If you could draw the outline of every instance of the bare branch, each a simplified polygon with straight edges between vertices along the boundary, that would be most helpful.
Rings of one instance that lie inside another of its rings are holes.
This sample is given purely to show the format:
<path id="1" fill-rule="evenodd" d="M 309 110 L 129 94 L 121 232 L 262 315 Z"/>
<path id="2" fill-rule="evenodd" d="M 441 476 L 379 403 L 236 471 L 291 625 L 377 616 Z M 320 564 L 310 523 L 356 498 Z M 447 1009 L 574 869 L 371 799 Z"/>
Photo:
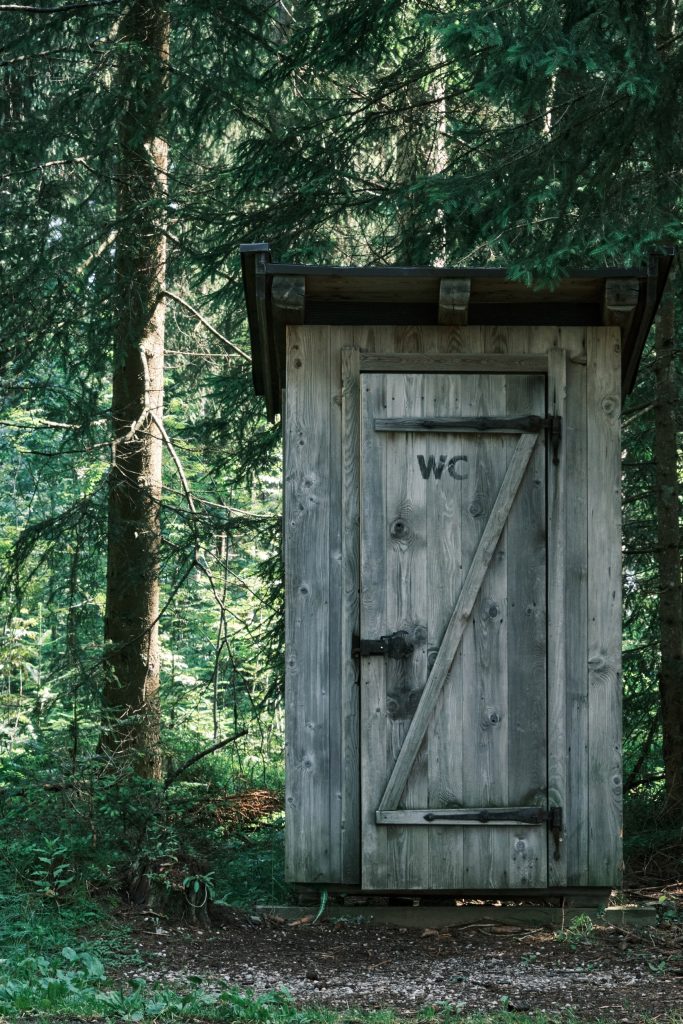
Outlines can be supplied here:
<path id="1" fill-rule="evenodd" d="M 82 430 L 86 428 L 81 424 L 75 424 L 66 422 L 54 421 L 41 418 L 32 423 L 15 423 L 10 420 L 0 420 L 0 425 L 19 430 L 56 429 Z M 91 422 L 90 426 L 100 425 L 104 423 L 104 419 Z"/>
<path id="2" fill-rule="evenodd" d="M 74 11 L 81 10 L 94 9 L 99 7 L 119 5 L 120 0 L 93 0 L 93 2 L 67 4 L 56 7 L 44 7 L 27 5 L 9 4 L 0 4 L 0 11 L 36 14 L 45 14 L 49 15 L 69 13 Z"/>
<path id="3" fill-rule="evenodd" d="M 242 509 L 219 502 L 215 502 L 198 496 L 195 500 L 201 504 L 220 509 L 234 515 L 254 520 L 270 521 L 279 519 L 279 513 L 257 513 Z M 164 489 L 168 492 L 177 494 L 181 493 L 168 486 Z"/>
<path id="4" fill-rule="evenodd" d="M 251 357 L 243 350 L 224 336 L 197 310 L 181 297 L 174 293 L 165 289 L 161 292 L 166 297 L 171 298 L 197 318 L 210 332 L 224 344 L 247 361 L 251 363 Z"/>
<path id="5" fill-rule="evenodd" d="M 655 408 L 655 403 L 651 402 L 640 406 L 633 410 L 627 415 L 622 418 L 622 427 L 625 427 L 638 418 L 646 414 L 650 411 Z"/>
<path id="6" fill-rule="evenodd" d="M 149 413 L 150 417 L 157 427 L 167 448 L 176 468 L 181 484 L 181 486 L 191 512 L 196 515 L 196 507 L 190 489 L 189 484 L 179 457 L 161 420 L 151 410 Z"/>
<path id="7" fill-rule="evenodd" d="M 248 730 L 244 729 L 223 740 L 219 741 L 208 748 L 196 754 L 188 760 L 172 773 L 168 775 L 164 783 L 164 789 L 168 789 L 177 779 L 183 773 L 190 767 L 206 756 L 220 749 L 242 737 L 248 734 Z"/>
<path id="8" fill-rule="evenodd" d="M 112 245 L 116 238 L 117 233 L 116 230 L 112 230 L 107 237 L 94 252 L 89 255 L 80 265 L 77 269 L 77 275 L 80 275 L 85 272 L 92 263 L 96 260 Z"/>

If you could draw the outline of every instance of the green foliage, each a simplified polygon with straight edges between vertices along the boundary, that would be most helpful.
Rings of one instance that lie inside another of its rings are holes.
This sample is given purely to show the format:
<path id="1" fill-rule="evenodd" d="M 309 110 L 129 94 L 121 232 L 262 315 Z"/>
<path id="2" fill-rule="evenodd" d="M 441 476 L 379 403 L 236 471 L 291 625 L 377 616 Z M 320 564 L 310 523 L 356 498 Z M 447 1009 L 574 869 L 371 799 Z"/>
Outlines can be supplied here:
<path id="1" fill-rule="evenodd" d="M 246 834 L 238 832 L 228 840 L 224 857 L 217 872 L 216 887 L 224 903 L 248 909 L 258 905 L 269 906 L 291 903 L 294 894 L 284 881 L 284 839 L 283 822 L 281 818 L 268 828 Z"/>
<path id="2" fill-rule="evenodd" d="M 573 950 L 577 949 L 579 946 L 590 943 L 594 927 L 591 917 L 587 914 L 579 914 L 571 919 L 569 923 L 555 934 L 556 941 L 565 943 Z"/>
<path id="3" fill-rule="evenodd" d="M 0 1012 L 12 1017 L 28 1012 L 63 1015 L 80 1014 L 130 1022 L 161 1019 L 224 1019 L 227 1012 L 232 1020 L 259 1021 L 296 1019 L 298 1013 L 284 994 L 278 993 L 258 999 L 253 999 L 223 985 L 211 990 L 203 989 L 195 985 L 183 988 L 148 984 L 143 977 L 133 977 L 130 982 L 113 983 L 106 975 L 102 960 L 87 949 L 77 950 L 66 945 L 58 957 L 30 956 L 13 965 L 11 977 L 0 974 Z"/>
<path id="4" fill-rule="evenodd" d="M 662 786 L 657 790 L 645 789 L 633 794 L 624 802 L 624 854 L 629 869 L 637 878 L 652 879 L 664 879 L 677 877 L 683 855 L 683 829 L 678 821 L 667 810 Z"/>

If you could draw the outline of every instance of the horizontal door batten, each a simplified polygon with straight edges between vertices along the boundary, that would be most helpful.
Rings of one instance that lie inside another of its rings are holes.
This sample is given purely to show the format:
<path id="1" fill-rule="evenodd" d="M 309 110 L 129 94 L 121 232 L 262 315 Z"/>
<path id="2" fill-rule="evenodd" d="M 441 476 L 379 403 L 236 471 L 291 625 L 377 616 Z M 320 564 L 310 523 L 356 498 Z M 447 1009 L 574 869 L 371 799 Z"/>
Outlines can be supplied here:
<path id="1" fill-rule="evenodd" d="M 548 813 L 542 806 L 521 806 L 517 807 L 478 807 L 462 808 L 377 810 L 375 822 L 379 825 L 427 825 L 442 826 L 446 825 L 467 826 L 495 825 L 499 826 L 524 824 L 531 825 L 540 825 L 548 823 Z"/>
<path id="2" fill-rule="evenodd" d="M 479 433 L 537 433 L 549 426 L 549 421 L 543 417 L 531 415 L 523 417 L 424 417 L 406 417 L 374 418 L 374 431 L 395 432 Z"/>

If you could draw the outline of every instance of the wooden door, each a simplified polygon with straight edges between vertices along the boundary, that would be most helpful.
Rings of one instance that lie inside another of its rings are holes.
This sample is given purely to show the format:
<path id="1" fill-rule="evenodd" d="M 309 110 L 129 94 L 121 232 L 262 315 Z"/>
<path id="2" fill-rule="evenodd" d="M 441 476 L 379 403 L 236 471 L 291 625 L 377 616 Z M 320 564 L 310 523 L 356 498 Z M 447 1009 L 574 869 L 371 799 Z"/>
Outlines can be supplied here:
<path id="1" fill-rule="evenodd" d="M 361 705 L 362 881 L 364 889 L 492 889 L 545 888 L 548 883 L 549 810 L 547 790 L 546 578 L 546 388 L 543 374 L 444 374 L 368 373 L 361 376 L 361 634 L 359 638 Z"/>

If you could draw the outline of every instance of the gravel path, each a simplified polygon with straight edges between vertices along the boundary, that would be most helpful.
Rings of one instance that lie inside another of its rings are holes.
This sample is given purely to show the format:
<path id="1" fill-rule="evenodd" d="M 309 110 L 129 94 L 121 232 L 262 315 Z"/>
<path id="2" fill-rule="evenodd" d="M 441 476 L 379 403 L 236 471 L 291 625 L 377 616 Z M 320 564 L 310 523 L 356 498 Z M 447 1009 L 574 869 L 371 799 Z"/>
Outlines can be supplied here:
<path id="1" fill-rule="evenodd" d="M 641 1017 L 664 1017 L 667 1012 L 683 1010 L 683 929 L 673 926 L 636 932 L 612 927 L 594 927 L 587 936 L 562 939 L 549 930 L 498 926 L 468 926 L 439 931 L 373 927 L 349 921 L 290 924 L 276 918 L 263 918 L 215 907 L 212 930 L 168 926 L 156 916 L 136 916 L 136 939 L 144 965 L 136 973 L 149 980 L 181 982 L 198 977 L 206 987 L 226 984 L 259 994 L 285 988 L 297 1004 L 360 1009 L 391 1008 L 408 1016 L 424 1008 L 446 1004 L 463 1011 L 572 1009 L 581 1021 L 610 1020 L 632 1023 Z"/>

